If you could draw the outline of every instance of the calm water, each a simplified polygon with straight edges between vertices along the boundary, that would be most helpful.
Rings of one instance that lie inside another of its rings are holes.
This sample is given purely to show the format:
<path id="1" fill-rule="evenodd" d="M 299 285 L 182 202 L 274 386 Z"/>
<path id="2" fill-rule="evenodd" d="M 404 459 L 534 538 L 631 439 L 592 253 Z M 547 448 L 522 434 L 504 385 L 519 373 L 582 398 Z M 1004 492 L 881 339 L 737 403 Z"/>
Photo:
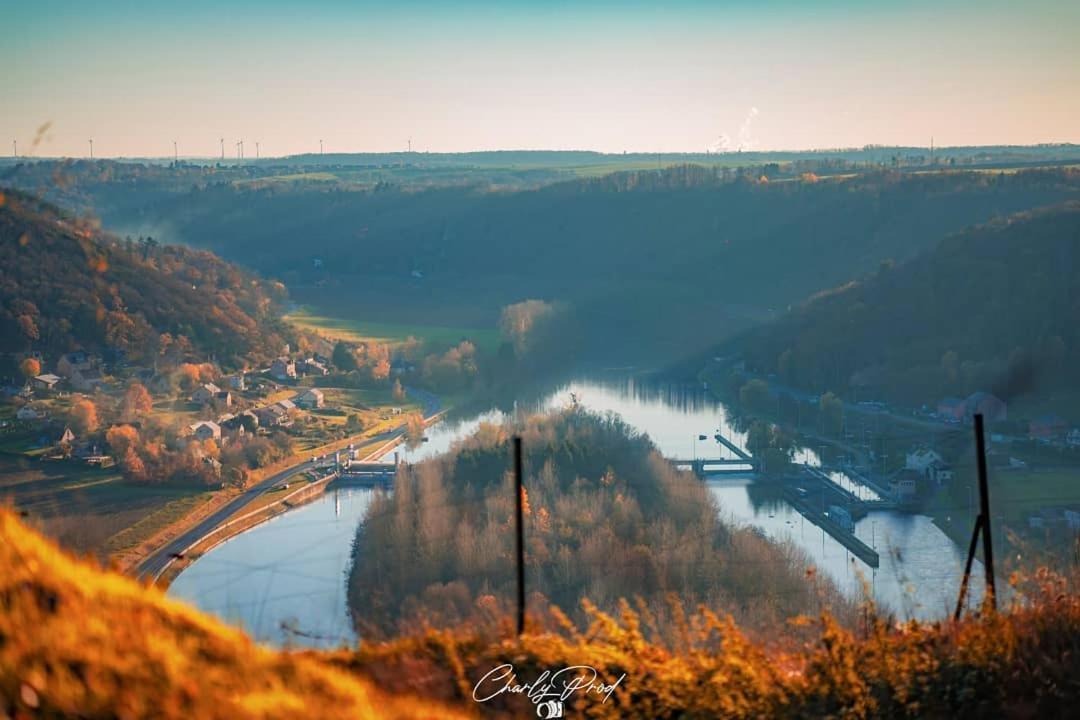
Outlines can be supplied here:
<path id="1" fill-rule="evenodd" d="M 321 646 L 355 642 L 345 609 L 345 587 L 349 553 L 355 531 L 373 491 L 349 488 L 331 492 L 312 503 L 247 532 L 212 550 L 181 574 L 168 591 L 245 628 L 259 640 Z M 867 587 L 878 603 L 904 618 L 928 619 L 946 616 L 955 600 L 964 558 L 962 552 L 927 517 L 889 512 L 873 512 L 856 524 L 855 535 L 878 549 L 882 565 L 874 571 L 782 500 L 761 497 L 748 477 L 728 476 L 707 481 L 725 519 L 758 527 L 772 538 L 793 543 L 807 555 L 808 562 L 828 574 L 846 593 L 858 598 Z M 566 405 L 573 395 L 588 409 L 617 412 L 628 424 L 648 434 L 667 457 L 728 457 L 732 455 L 711 437 L 718 430 L 739 447 L 744 447 L 745 436 L 732 430 L 724 407 L 702 393 L 637 385 L 630 380 L 613 384 L 577 380 L 546 396 L 535 409 Z M 437 425 L 428 431 L 429 441 L 414 450 L 401 449 L 402 458 L 414 462 L 446 451 L 454 441 L 473 432 L 481 422 L 498 422 L 504 415 L 494 410 L 462 422 Z M 869 491 L 838 474 L 836 481 L 866 496 Z M 812 450 L 800 450 L 798 461 L 817 463 Z"/>

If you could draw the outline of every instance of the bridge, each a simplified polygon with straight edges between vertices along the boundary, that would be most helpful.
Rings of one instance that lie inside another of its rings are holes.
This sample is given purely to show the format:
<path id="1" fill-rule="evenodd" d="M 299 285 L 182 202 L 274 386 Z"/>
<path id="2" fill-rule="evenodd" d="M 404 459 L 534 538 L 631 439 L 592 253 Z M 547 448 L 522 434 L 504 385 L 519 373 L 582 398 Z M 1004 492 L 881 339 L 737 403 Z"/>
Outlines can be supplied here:
<path id="1" fill-rule="evenodd" d="M 757 467 L 756 461 L 752 458 L 704 458 L 686 459 L 668 458 L 669 462 L 676 467 L 684 469 L 689 468 L 699 477 L 718 474 L 744 474 L 755 471 Z"/>
<path id="2" fill-rule="evenodd" d="M 678 468 L 689 468 L 700 477 L 707 475 L 724 474 L 743 474 L 757 470 L 757 463 L 750 454 L 727 439 L 721 433 L 717 432 L 713 436 L 715 440 L 736 456 L 734 457 L 680 459 L 671 457 L 668 461 Z"/>
<path id="3" fill-rule="evenodd" d="M 352 461 L 342 468 L 337 481 L 338 485 L 351 485 L 369 487 L 392 487 L 397 468 L 396 464 L 392 462 L 366 461 Z"/>

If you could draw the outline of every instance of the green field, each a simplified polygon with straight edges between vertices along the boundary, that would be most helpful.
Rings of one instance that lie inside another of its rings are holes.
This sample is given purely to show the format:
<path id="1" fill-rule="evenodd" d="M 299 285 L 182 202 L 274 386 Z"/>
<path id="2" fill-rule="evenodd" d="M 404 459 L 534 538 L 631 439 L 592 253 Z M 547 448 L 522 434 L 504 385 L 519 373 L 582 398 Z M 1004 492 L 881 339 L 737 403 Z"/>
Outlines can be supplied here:
<path id="1" fill-rule="evenodd" d="M 499 343 L 499 332 L 493 328 L 488 329 L 401 323 L 383 323 L 341 318 L 318 314 L 307 308 L 303 308 L 285 316 L 286 320 L 301 328 L 311 330 L 327 337 L 352 342 L 376 342 L 397 345 L 411 336 L 430 346 L 451 346 L 466 338 L 475 344 L 479 349 L 494 350 Z"/>

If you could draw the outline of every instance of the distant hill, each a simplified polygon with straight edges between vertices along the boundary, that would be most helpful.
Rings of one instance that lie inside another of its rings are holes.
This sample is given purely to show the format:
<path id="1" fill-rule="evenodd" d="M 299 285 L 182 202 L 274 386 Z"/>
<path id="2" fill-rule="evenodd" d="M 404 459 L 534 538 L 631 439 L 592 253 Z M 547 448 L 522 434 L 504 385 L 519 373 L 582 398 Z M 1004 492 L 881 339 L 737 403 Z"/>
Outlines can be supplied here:
<path id="1" fill-rule="evenodd" d="M 282 284 L 265 282 L 204 250 L 158 244 L 153 240 L 125 241 L 100 231 L 93 222 L 63 214 L 56 208 L 17 191 L 0 190 L 0 352 L 9 353 L 36 350 L 52 356 L 75 349 L 124 352 L 132 361 L 152 362 L 171 340 L 173 351 L 198 359 L 214 358 L 225 365 L 237 365 L 279 352 L 290 331 L 277 317 L 276 306 L 285 298 Z"/>
<path id="2" fill-rule="evenodd" d="M 502 306 L 530 298 L 564 302 L 574 310 L 575 332 L 593 358 L 609 364 L 662 363 L 702 350 L 821 291 L 873 271 L 883 260 L 907 261 L 951 233 L 1020 211 L 1080 199 L 1080 172 L 1064 168 L 1012 172 L 913 172 L 872 169 L 820 178 L 766 165 L 735 169 L 691 165 L 578 179 L 516 192 L 496 192 L 475 187 L 418 188 L 388 184 L 367 188 L 314 182 L 267 185 L 228 182 L 216 169 L 183 170 L 180 183 L 168 171 L 79 162 L 70 165 L 28 165 L 10 174 L 25 187 L 50 186 L 50 169 L 58 176 L 49 197 L 93 208 L 110 230 L 212 249 L 226 258 L 286 281 L 296 299 L 318 305 L 326 314 L 378 316 L 382 321 L 471 327 L 494 326 Z"/>
<path id="3" fill-rule="evenodd" d="M 873 275 L 810 299 L 779 320 L 734 341 L 751 366 L 807 389 L 839 391 L 849 395 L 858 387 L 860 398 L 881 397 L 911 405 L 982 390 L 1063 413 L 1072 410 L 1080 385 L 1080 211 L 1080 203 L 1016 214 L 951 236 L 909 262 L 895 266 L 886 263 Z"/>

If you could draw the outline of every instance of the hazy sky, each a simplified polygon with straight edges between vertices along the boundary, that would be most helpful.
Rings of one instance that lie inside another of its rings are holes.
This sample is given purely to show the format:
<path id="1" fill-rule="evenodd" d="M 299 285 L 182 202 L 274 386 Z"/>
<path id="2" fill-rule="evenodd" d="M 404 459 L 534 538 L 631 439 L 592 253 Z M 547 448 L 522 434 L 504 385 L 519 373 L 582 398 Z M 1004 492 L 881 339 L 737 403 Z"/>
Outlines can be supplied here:
<path id="1" fill-rule="evenodd" d="M 1080 2 L 1070 0 L 897 2 L 893 0 L 802 2 L 475 2 L 205 2 L 8 0 L 0 27 L 0 138 L 18 139 L 20 154 L 29 154 L 38 127 L 52 122 L 32 154 L 85 156 L 91 135 L 97 156 L 166 156 L 177 139 L 182 155 L 216 156 L 223 136 L 229 156 L 243 137 L 248 158 L 259 140 L 263 156 L 317 151 L 320 137 L 327 152 L 404 150 L 411 136 L 413 150 L 450 151 L 525 148 L 670 151 L 699 151 L 720 146 L 768 149 L 852 146 L 867 144 L 955 145 L 1080 141 Z"/>

